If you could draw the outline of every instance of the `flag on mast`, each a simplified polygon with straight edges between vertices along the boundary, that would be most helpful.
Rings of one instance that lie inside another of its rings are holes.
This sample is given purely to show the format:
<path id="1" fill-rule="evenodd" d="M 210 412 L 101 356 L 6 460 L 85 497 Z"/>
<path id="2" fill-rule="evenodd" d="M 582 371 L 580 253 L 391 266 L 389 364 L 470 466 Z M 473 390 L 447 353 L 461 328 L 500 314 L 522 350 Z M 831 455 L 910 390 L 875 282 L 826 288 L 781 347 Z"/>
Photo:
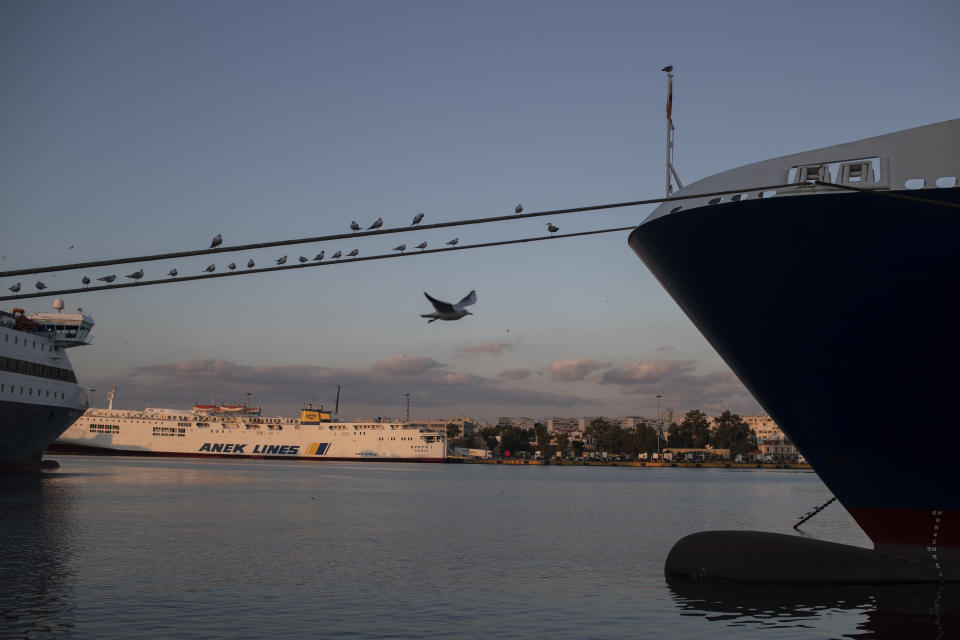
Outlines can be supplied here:
<path id="1" fill-rule="evenodd" d="M 669 76 L 668 93 L 668 99 L 666 105 L 666 113 L 668 121 L 672 121 L 672 75 Z"/>

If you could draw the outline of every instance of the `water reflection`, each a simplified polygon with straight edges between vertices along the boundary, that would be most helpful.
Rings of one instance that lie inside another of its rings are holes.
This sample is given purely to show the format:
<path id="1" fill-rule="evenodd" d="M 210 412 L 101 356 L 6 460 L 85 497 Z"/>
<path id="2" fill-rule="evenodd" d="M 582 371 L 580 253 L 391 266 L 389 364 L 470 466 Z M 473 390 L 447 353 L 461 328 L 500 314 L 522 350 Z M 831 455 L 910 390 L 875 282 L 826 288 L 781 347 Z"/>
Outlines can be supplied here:
<path id="1" fill-rule="evenodd" d="M 862 639 L 891 638 L 937 640 L 960 637 L 960 584 L 939 585 L 925 584 L 901 585 L 795 585 L 732 583 L 702 583 L 676 577 L 667 577 L 667 583 L 676 605 L 687 615 L 702 615 L 706 620 L 732 627 L 813 628 L 824 630 L 826 617 L 838 612 L 863 611 L 853 633 L 841 633 L 842 637 Z"/>
<path id="2" fill-rule="evenodd" d="M 0 637 L 45 637 L 61 635 L 72 628 L 72 613 L 66 591 L 69 578 L 69 563 L 72 551 L 74 501 L 72 489 L 63 477 L 47 474 L 0 474 L 0 603 Z"/>

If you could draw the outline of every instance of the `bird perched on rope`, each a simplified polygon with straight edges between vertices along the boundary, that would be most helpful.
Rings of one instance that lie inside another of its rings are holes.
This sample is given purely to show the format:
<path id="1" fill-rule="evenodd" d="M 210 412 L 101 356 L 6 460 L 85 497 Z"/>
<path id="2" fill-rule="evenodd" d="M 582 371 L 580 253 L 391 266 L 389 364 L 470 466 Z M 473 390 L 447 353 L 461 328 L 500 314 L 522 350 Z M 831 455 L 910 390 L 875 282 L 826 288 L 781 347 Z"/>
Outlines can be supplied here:
<path id="1" fill-rule="evenodd" d="M 347 256 L 349 257 L 353 257 L 357 256 L 359 252 L 358 249 L 354 249 L 348 253 Z"/>
<path id="2" fill-rule="evenodd" d="M 116 280 L 116 276 L 111 274 L 107 276 L 96 279 L 98 280 L 109 284 L 115 281 Z"/>
<path id="3" fill-rule="evenodd" d="M 515 208 L 515 213 L 518 214 L 522 213 L 523 209 L 523 205 L 518 203 Z"/>
<path id="4" fill-rule="evenodd" d="M 332 259 L 337 259 L 341 258 L 342 254 L 343 253 L 339 250 L 332 255 Z"/>
<path id="5" fill-rule="evenodd" d="M 287 255 L 283 255 L 283 256 L 275 260 L 277 265 L 282 265 L 286 263 L 287 259 Z"/>
<path id="6" fill-rule="evenodd" d="M 16 293 L 20 291 L 21 286 L 19 282 L 18 282 L 8 288 L 11 292 Z"/>
<path id="7" fill-rule="evenodd" d="M 351 230 L 355 232 L 359 231 L 361 229 L 359 225 L 356 221 L 351 221 L 350 226 Z"/>
<path id="8" fill-rule="evenodd" d="M 425 214 L 421 212 L 416 214 L 412 221 L 411 226 L 419 224 L 423 219 Z"/>
<path id="9" fill-rule="evenodd" d="M 209 273 L 213 273 L 215 270 L 215 264 L 209 264 L 204 270 L 204 272 Z"/>
<path id="10" fill-rule="evenodd" d="M 407 248 L 405 244 L 402 244 L 398 246 L 393 248 L 394 251 L 398 251 L 402 254 L 406 249 Z"/>
<path id="11" fill-rule="evenodd" d="M 248 260 L 247 265 L 246 265 L 248 269 L 253 268 L 255 265 L 255 263 L 253 259 L 249 259 L 251 260 Z"/>
<path id="12" fill-rule="evenodd" d="M 551 223 L 547 223 L 547 229 L 549 233 L 553 234 L 560 230 L 559 229 L 559 228 Z"/>
<path id="13" fill-rule="evenodd" d="M 236 263 L 232 262 L 228 264 L 228 269 L 233 270 L 235 270 L 237 267 Z"/>
<path id="14" fill-rule="evenodd" d="M 85 289 L 90 283 L 90 278 L 84 275 L 81 281 Z"/>
<path id="15" fill-rule="evenodd" d="M 301 263 L 305 263 L 309 261 L 306 257 L 301 255 L 300 257 L 299 255 L 299 262 Z"/>
<path id="16" fill-rule="evenodd" d="M 459 240 L 459 238 L 457 237 L 448 242 L 446 244 L 451 246 L 455 246 L 458 244 Z"/>
<path id="17" fill-rule="evenodd" d="M 415 246 L 417 247 L 414 247 L 423 250 L 428 247 L 428 243 L 425 241 Z"/>
<path id="18" fill-rule="evenodd" d="M 383 223 L 383 221 L 381 217 L 377 217 L 379 218 L 367 229 L 376 229 L 382 227 Z"/>
<path id="19" fill-rule="evenodd" d="M 323 250 L 315 256 L 314 260 L 319 262 L 323 260 L 324 256 L 324 252 Z"/>
<path id="20" fill-rule="evenodd" d="M 41 290 L 47 288 L 47 286 L 41 281 L 37 281 L 35 285 L 36 289 Z"/>
<path id="21" fill-rule="evenodd" d="M 125 277 L 136 280 L 142 279 L 144 275 L 144 271 L 143 269 L 139 269 L 133 273 L 126 276 Z"/>
<path id="22" fill-rule="evenodd" d="M 435 311 L 429 314 L 421 314 L 421 317 L 430 318 L 428 324 L 436 320 L 441 320 L 450 321 L 457 320 L 467 315 L 474 315 L 464 308 L 471 305 L 476 302 L 476 291 L 472 290 L 468 295 L 461 299 L 458 303 L 454 304 L 435 299 L 425 292 L 424 294 L 434 307 Z"/>
<path id="23" fill-rule="evenodd" d="M 214 248 L 222 244 L 222 239 L 221 234 L 218 233 L 216 236 L 214 236 L 212 240 L 209 248 Z"/>
<path id="24" fill-rule="evenodd" d="M 175 268 L 174 268 L 170 270 L 167 275 L 171 277 L 173 277 L 177 276 L 178 272 L 179 271 Z"/>

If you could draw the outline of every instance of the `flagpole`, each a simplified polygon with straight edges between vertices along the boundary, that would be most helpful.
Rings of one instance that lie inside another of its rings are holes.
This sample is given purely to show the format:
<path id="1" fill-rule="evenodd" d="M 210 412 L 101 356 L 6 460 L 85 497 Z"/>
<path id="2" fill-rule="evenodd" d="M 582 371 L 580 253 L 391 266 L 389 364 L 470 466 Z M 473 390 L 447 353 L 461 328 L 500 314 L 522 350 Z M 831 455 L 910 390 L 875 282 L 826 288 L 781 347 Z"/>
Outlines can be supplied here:
<path id="1" fill-rule="evenodd" d="M 667 73 L 668 83 L 668 96 L 666 106 L 666 178 L 665 183 L 666 189 L 666 197 L 670 197 L 673 192 L 673 188 L 672 179 L 676 181 L 678 188 L 684 188 L 673 166 L 674 150 L 674 126 L 672 122 L 672 98 L 673 66 L 669 65 L 661 70 Z"/>

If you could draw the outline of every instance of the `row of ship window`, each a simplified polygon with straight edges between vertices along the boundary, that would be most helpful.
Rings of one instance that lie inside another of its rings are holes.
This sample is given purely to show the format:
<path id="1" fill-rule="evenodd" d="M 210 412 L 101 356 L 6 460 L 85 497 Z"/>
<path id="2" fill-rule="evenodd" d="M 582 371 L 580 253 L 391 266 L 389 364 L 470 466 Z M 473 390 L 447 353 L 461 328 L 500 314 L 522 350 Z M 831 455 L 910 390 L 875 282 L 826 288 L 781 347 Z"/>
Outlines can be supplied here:
<path id="1" fill-rule="evenodd" d="M 115 434 L 119 433 L 119 425 L 105 424 L 98 424 L 90 423 L 89 426 L 89 432 L 94 433 L 110 433 Z"/>
<path id="2" fill-rule="evenodd" d="M 14 344 L 20 344 L 20 336 L 14 335 Z M 4 335 L 4 342 L 9 344 L 10 333 Z M 26 337 L 24 337 L 22 343 L 25 347 L 28 346 L 28 341 Z M 55 345 L 51 345 L 51 351 L 57 351 L 60 349 Z M 37 341 L 33 339 L 32 344 L 32 348 L 37 348 Z M 45 345 L 42 341 L 40 344 L 40 350 L 45 351 Z"/>
<path id="3" fill-rule="evenodd" d="M 18 359 L 5 356 L 0 356 L 0 370 L 56 380 L 61 380 L 75 383 L 77 380 L 74 372 L 71 370 Z"/>
<path id="4" fill-rule="evenodd" d="M 64 392 L 52 391 L 53 395 L 51 397 L 51 390 L 36 389 L 36 393 L 37 397 L 42 397 L 44 390 L 46 393 L 46 398 L 65 399 L 65 395 Z M 5 393 L 9 386 L 9 393 L 13 394 L 17 392 L 17 385 L 7 385 L 4 383 L 0 383 L 0 393 Z M 26 387 L 23 385 L 19 385 L 19 394 L 24 395 L 33 396 L 35 388 L 31 387 Z"/>

